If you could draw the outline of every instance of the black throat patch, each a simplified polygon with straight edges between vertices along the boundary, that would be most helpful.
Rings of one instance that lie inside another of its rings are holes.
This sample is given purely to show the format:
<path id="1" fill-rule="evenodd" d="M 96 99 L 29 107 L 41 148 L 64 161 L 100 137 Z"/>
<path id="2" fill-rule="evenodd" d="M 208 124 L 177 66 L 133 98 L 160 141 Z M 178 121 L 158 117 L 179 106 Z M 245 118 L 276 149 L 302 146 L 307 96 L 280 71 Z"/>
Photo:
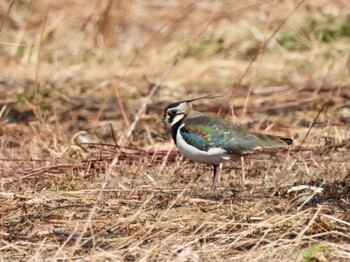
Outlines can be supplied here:
<path id="1" fill-rule="evenodd" d="M 182 120 L 179 121 L 171 127 L 171 134 L 175 144 L 176 146 L 176 136 L 179 128 L 182 123 Z"/>

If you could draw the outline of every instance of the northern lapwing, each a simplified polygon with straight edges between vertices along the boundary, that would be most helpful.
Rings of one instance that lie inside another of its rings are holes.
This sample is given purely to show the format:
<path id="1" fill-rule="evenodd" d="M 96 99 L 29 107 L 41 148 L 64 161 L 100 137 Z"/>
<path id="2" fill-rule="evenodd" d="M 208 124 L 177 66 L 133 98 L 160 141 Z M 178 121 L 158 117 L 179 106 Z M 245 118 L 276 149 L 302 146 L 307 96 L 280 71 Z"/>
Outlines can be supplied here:
<path id="1" fill-rule="evenodd" d="M 245 130 L 229 121 L 216 116 L 196 111 L 190 107 L 189 103 L 197 100 L 218 97 L 214 95 L 206 96 L 182 101 L 170 104 L 165 109 L 163 118 L 160 121 L 168 124 L 171 128 L 171 135 L 179 151 L 186 157 L 195 162 L 212 165 L 214 174 L 210 193 L 213 194 L 215 190 L 221 168 L 221 163 L 230 160 L 237 160 L 242 156 L 258 150 L 281 148 L 285 148 L 293 143 L 293 139 L 266 134 L 252 133 Z"/>

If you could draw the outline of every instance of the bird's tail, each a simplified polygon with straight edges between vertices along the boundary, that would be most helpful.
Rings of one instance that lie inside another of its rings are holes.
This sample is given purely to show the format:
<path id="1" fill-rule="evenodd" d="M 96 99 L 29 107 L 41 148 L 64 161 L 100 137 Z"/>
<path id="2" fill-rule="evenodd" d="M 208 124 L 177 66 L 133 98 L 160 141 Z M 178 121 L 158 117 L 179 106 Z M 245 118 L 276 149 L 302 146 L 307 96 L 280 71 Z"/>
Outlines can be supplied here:
<path id="1" fill-rule="evenodd" d="M 293 143 L 293 139 L 289 138 L 282 137 L 278 137 L 288 145 L 292 145 Z"/>
<path id="2" fill-rule="evenodd" d="M 258 149 L 275 148 L 279 148 L 288 147 L 288 146 L 293 144 L 293 140 L 290 138 L 288 138 L 277 136 L 265 134 L 261 134 L 255 133 L 254 134 L 256 138 L 255 144 L 256 142 L 256 148 Z"/>

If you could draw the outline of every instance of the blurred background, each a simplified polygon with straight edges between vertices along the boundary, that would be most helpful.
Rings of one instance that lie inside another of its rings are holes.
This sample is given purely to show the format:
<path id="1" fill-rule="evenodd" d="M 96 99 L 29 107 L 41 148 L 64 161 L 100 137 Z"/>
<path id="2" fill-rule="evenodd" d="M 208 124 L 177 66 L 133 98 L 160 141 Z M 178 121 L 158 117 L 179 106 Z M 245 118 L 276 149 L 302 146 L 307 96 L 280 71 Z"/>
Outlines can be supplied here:
<path id="1" fill-rule="evenodd" d="M 1 130 L 3 136 L 4 158 L 18 156 L 17 148 L 23 144 L 31 145 L 32 151 L 22 150 L 23 157 L 63 157 L 71 140 L 79 136 L 82 142 L 112 142 L 119 139 L 121 135 L 130 124 L 151 88 L 158 82 L 162 74 L 171 67 L 171 71 L 151 99 L 129 143 L 146 148 L 169 148 L 170 137 L 165 126 L 155 126 L 154 122 L 159 119 L 168 103 L 202 95 L 219 92 L 225 96 L 220 99 L 197 102 L 195 106 L 198 110 L 211 112 L 236 121 L 255 131 L 270 132 L 296 138 L 303 137 L 326 101 L 330 103 L 317 120 L 320 130 L 310 135 L 308 142 L 316 145 L 324 142 L 325 137 L 339 143 L 350 136 L 334 126 L 347 124 L 349 120 L 349 79 L 347 64 L 350 40 L 350 2 L 345 0 L 323 1 L 138 1 L 115 0 L 93 1 L 64 0 L 60 1 L 16 1 L 0 0 L 1 67 L 0 76 Z"/>
<path id="2" fill-rule="evenodd" d="M 0 0 L 0 238 L 0 257 L 6 260 L 31 261 L 64 260 L 105 261 L 219 261 L 225 260 L 254 261 L 349 261 L 350 145 L 350 83 L 349 78 L 350 0 L 216 0 L 189 1 L 131 0 Z M 294 145 L 289 150 L 272 155 L 255 155 L 224 164 L 216 199 L 206 197 L 212 178 L 211 167 L 193 163 L 181 157 L 172 141 L 168 126 L 155 124 L 169 103 L 215 93 L 222 94 L 221 98 L 195 101 L 192 106 L 197 110 L 219 115 L 253 131 L 294 138 Z M 126 143 L 115 166 L 111 163 L 122 141 Z M 126 140 L 121 139 L 134 120 L 138 123 Z M 138 120 L 137 113 L 145 102 L 148 106 Z M 155 94 L 147 101 L 148 93 L 159 84 Z"/>

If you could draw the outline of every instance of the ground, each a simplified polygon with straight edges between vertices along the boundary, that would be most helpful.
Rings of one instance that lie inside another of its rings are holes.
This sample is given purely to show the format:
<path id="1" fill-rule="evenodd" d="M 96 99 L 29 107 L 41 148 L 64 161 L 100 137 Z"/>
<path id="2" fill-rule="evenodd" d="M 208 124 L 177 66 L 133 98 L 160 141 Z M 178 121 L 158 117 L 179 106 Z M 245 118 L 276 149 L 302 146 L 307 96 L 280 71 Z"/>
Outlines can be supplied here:
<path id="1" fill-rule="evenodd" d="M 0 128 L 1 141 L 0 162 L 1 239 L 0 256 L 3 261 L 81 260 L 86 261 L 134 261 L 138 260 L 217 261 L 229 260 L 248 261 L 350 261 L 350 91 L 348 49 L 350 42 L 350 4 L 346 1 L 198 1 L 47 1 L 0 1 L 1 31 Z M 156 123 L 169 103 L 218 92 L 222 97 L 192 103 L 195 110 L 216 114 L 252 131 L 294 138 L 293 147 L 265 154 L 255 154 L 224 164 L 216 195 L 208 195 L 212 179 L 211 167 L 191 162 L 178 153 L 166 125 Z"/>

